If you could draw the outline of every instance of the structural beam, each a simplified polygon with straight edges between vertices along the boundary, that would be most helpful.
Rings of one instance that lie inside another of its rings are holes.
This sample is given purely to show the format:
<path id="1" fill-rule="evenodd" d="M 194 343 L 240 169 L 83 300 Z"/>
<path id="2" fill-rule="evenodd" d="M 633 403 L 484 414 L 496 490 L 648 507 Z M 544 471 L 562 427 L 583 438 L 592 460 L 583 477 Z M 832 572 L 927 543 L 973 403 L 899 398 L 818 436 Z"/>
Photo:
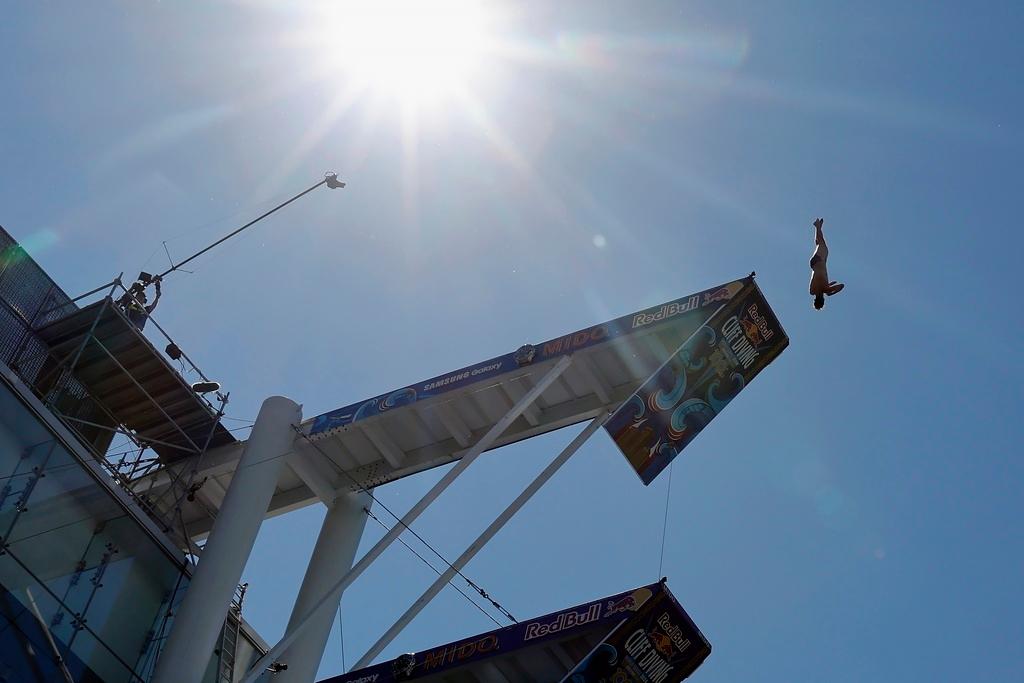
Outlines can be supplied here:
<path id="1" fill-rule="evenodd" d="M 352 566 L 368 517 L 365 511 L 372 505 L 372 497 L 364 491 L 341 495 L 329 506 L 289 620 L 288 628 L 306 613 L 334 582 Z M 282 656 L 282 662 L 288 665 L 287 669 L 273 677 L 274 683 L 313 683 L 320 665 L 338 606 L 335 602 L 330 610 L 322 610 L 301 639 L 297 640 Z"/>
<path id="2" fill-rule="evenodd" d="M 226 496 L 226 490 L 219 482 L 216 478 L 210 477 L 205 480 L 202 487 L 204 489 L 208 489 L 211 497 L 215 498 L 218 504 L 218 508 Z"/>
<path id="3" fill-rule="evenodd" d="M 456 575 L 532 497 L 605 422 L 611 415 L 610 411 L 598 416 L 582 431 L 573 440 L 480 535 L 437 579 L 392 626 L 353 666 L 353 671 L 367 666 L 429 603 Z"/>
<path id="4" fill-rule="evenodd" d="M 486 661 L 481 664 L 482 683 L 514 683 L 492 662 Z"/>
<path id="5" fill-rule="evenodd" d="M 329 507 L 333 504 L 337 494 L 336 487 L 318 464 L 312 455 L 304 451 L 296 450 L 287 458 L 287 463 L 292 470 L 302 481 L 323 503 Z"/>
<path id="6" fill-rule="evenodd" d="M 157 663 L 152 683 L 175 683 L 201 681 L 224 623 L 226 613 L 276 486 L 285 455 L 290 451 L 294 435 L 293 426 L 301 422 L 301 411 L 298 405 L 289 399 L 275 395 L 264 401 L 225 498 L 182 603 L 175 616 L 168 639 Z"/>
<path id="7" fill-rule="evenodd" d="M 205 482 L 202 486 L 194 492 L 194 496 L 200 500 L 209 510 L 216 511 L 219 507 L 221 501 L 216 499 L 210 490 L 206 488 Z"/>
<path id="8" fill-rule="evenodd" d="M 449 433 L 461 447 L 466 448 L 470 447 L 472 434 L 470 429 L 452 408 L 447 403 L 437 404 L 435 409 L 442 424 Z"/>
<path id="9" fill-rule="evenodd" d="M 604 403 L 611 403 L 611 388 L 588 358 L 581 356 L 575 365 L 576 370 L 580 372 L 588 386 L 598 397 Z"/>
<path id="10" fill-rule="evenodd" d="M 566 653 L 564 648 L 556 642 L 544 648 L 544 650 L 558 666 L 562 667 L 567 671 L 571 671 L 579 662 L 572 658 Z"/>
<path id="11" fill-rule="evenodd" d="M 296 620 L 292 628 L 288 629 L 284 637 L 251 667 L 241 683 L 254 683 L 267 667 L 279 658 L 284 651 L 300 636 L 313 619 L 323 610 L 334 604 L 343 592 L 432 502 L 481 454 L 489 448 L 523 411 L 531 404 L 568 368 L 572 361 L 572 356 L 562 356 L 526 395 L 481 438 L 406 514 L 386 535 L 382 538 L 301 618 Z"/>
<path id="12" fill-rule="evenodd" d="M 404 453 L 400 447 L 376 424 L 368 424 L 361 427 L 362 432 L 381 453 L 385 459 L 393 468 L 397 469 L 401 467 L 404 460 Z"/>
<path id="13" fill-rule="evenodd" d="M 198 463 L 196 474 L 197 478 L 217 476 L 232 472 L 235 468 L 241 452 L 245 447 L 245 442 L 232 444 L 209 450 L 201 456 L 193 456 L 179 463 L 163 468 L 150 475 L 145 475 L 133 481 L 133 490 L 140 492 L 150 488 L 159 489 L 170 484 L 179 472 L 185 472 Z"/>
<path id="14" fill-rule="evenodd" d="M 503 392 L 513 403 L 522 398 L 526 390 L 522 388 L 518 381 L 504 383 L 500 385 Z M 523 416 L 530 425 L 535 427 L 540 424 L 540 411 L 536 405 L 531 405 L 523 412 Z"/>

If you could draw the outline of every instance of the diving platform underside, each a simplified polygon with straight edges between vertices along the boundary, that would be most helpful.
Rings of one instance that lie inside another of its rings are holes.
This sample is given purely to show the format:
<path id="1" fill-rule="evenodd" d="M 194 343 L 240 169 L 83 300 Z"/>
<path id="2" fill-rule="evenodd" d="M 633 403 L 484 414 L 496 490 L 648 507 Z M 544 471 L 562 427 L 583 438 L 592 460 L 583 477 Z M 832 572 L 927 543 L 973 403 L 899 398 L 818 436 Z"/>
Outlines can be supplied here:
<path id="1" fill-rule="evenodd" d="M 140 440 L 150 445 L 166 464 L 192 457 L 206 446 L 216 448 L 236 443 L 236 439 L 220 422 L 212 406 L 193 391 L 191 387 L 109 297 L 34 330 L 49 347 L 52 359 L 59 359 L 118 423 L 133 431 Z"/>
<path id="2" fill-rule="evenodd" d="M 266 516 L 271 517 L 320 501 L 330 502 L 338 493 L 379 486 L 412 474 L 457 461 L 511 410 L 557 364 L 562 373 L 484 450 L 490 450 L 588 420 L 619 405 L 671 355 L 725 301 L 737 295 L 752 279 L 745 278 L 611 321 L 513 352 L 304 421 L 296 438 Z M 244 444 L 237 443 L 208 452 L 200 463 L 197 480 L 206 479 L 193 500 L 183 502 L 183 519 L 195 539 L 206 535 L 229 485 Z M 190 467 L 188 460 L 138 481 L 137 491 L 166 487 L 176 468 Z"/>

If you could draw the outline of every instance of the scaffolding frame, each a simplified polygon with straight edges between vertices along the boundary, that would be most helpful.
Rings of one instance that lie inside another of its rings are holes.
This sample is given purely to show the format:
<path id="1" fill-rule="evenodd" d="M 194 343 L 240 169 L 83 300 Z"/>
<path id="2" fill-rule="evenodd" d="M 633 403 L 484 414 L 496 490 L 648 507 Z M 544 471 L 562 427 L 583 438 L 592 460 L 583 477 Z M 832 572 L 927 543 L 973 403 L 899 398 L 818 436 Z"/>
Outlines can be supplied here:
<path id="1" fill-rule="evenodd" d="M 201 482 L 196 482 L 199 467 L 228 404 L 229 394 L 216 391 L 216 404 L 201 394 L 195 395 L 210 413 L 211 427 L 198 439 L 189 435 L 95 333 L 102 317 L 112 312 L 124 316 L 118 302 L 131 293 L 122 280 L 123 274 L 74 298 L 68 296 L 34 261 L 15 240 L 0 227 L 0 357 L 52 413 L 61 420 L 112 478 L 181 548 L 198 555 L 177 509 L 184 498 L 194 499 Z M 76 377 L 76 370 L 85 350 L 91 346 L 99 350 L 185 444 L 139 435 L 117 418 L 94 391 Z M 81 312 L 82 301 L 101 302 L 86 334 L 70 353 L 56 354 L 38 334 L 41 328 Z M 207 383 L 211 380 L 183 350 L 179 359 L 181 373 L 169 361 L 166 366 L 183 379 L 190 373 Z M 145 486 L 145 476 L 166 469 L 172 482 L 154 495 Z M 192 461 L 184 467 L 171 467 L 152 450 L 152 446 L 175 449 L 184 457 L 175 464 Z M 163 326 L 147 313 L 147 322 L 163 341 L 182 350 Z M 112 443 L 120 436 L 127 442 Z M 212 518 L 217 511 L 206 509 Z"/>
<path id="2" fill-rule="evenodd" d="M 216 392 L 216 402 L 195 394 L 211 415 L 210 428 L 197 439 L 184 429 L 95 333 L 103 315 L 112 311 L 124 316 L 118 302 L 131 293 L 122 280 L 123 274 L 74 298 L 65 293 L 10 234 L 0 227 L 0 360 L 23 385 L 74 438 L 85 453 L 110 477 L 110 481 L 166 534 L 171 543 L 184 553 L 180 560 L 194 568 L 202 550 L 194 544 L 180 512 L 183 499 L 196 500 L 213 519 L 217 512 L 195 495 L 203 481 L 196 481 L 200 466 L 227 406 L 229 393 Z M 179 435 L 186 445 L 140 435 L 117 418 L 94 391 L 74 374 L 87 346 L 94 345 Z M 39 335 L 40 328 L 81 312 L 81 302 L 100 303 L 87 333 L 72 351 L 60 357 Z M 232 644 L 229 651 L 218 652 L 218 671 L 234 666 L 235 650 L 243 626 L 242 605 L 247 584 L 238 585 L 226 612 L 221 641 Z M 159 358 L 188 385 L 187 374 L 209 383 L 210 379 L 151 315 L 147 314 L 148 334 L 138 333 L 148 341 L 154 329 L 163 341 L 178 348 L 180 372 L 153 348 Z M 148 635 L 147 646 L 156 641 L 156 648 L 145 648 L 134 668 L 119 658 L 133 679 L 141 681 L 147 669 L 151 669 L 162 646 L 173 605 L 167 604 L 158 629 Z M 167 469 L 171 484 L 150 496 L 145 475 Z M 179 450 L 185 456 L 170 467 L 153 449 L 153 445 Z M 0 491 L 0 499 L 16 494 L 7 487 Z M 107 448 L 95 434 L 108 432 Z M 258 656 L 264 648 L 247 637 Z M 179 578 L 179 586 L 189 572 L 183 571 Z M 115 444 L 117 436 L 127 440 Z"/>

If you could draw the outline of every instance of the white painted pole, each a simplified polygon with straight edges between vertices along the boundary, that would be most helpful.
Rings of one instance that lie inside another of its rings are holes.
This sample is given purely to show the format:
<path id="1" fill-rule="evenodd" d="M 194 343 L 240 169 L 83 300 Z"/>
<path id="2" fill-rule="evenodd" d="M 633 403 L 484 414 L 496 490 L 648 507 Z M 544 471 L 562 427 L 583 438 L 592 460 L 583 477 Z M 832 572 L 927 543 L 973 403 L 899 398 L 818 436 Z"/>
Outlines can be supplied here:
<path id="1" fill-rule="evenodd" d="M 280 471 L 295 439 L 292 426 L 301 422 L 301 409 L 296 403 L 284 397 L 274 396 L 264 401 L 227 492 L 182 603 L 174 619 L 169 636 L 158 661 L 152 683 L 197 683 L 202 680 L 224 623 L 227 611 L 275 489 Z"/>
<path id="2" fill-rule="evenodd" d="M 336 604 L 337 597 L 403 532 L 481 453 L 488 449 L 522 412 L 538 398 L 566 369 L 572 362 L 572 356 L 564 356 L 480 439 L 413 507 L 401 520 L 342 577 L 305 616 L 286 632 L 285 636 L 252 666 L 241 683 L 254 683 L 261 673 L 272 663 L 302 634 L 312 618 L 329 604 Z"/>
<path id="3" fill-rule="evenodd" d="M 610 416 L 612 412 L 606 412 L 593 419 L 590 423 L 526 488 L 487 528 L 464 552 L 420 597 L 364 655 L 355 664 L 349 671 L 354 671 L 369 665 L 372 661 L 420 612 L 493 537 L 605 422 Z"/>
<path id="4" fill-rule="evenodd" d="M 364 508 L 369 509 L 372 504 L 372 497 L 364 491 L 339 495 L 327 512 L 300 589 L 286 630 L 292 629 L 299 619 L 313 608 L 319 598 L 329 591 L 330 587 L 352 566 L 367 519 Z M 313 617 L 302 638 L 293 643 L 282 655 L 281 660 L 289 668 L 273 677 L 274 683 L 312 683 L 315 679 L 333 623 L 338 603 L 333 603 L 330 610 L 321 610 Z"/>

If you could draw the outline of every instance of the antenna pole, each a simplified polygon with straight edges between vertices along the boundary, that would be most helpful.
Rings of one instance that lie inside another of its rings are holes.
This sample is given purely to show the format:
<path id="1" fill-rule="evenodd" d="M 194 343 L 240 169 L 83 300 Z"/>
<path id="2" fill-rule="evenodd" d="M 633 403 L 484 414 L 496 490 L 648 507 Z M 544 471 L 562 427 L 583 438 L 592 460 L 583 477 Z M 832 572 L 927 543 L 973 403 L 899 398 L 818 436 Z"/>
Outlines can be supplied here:
<path id="1" fill-rule="evenodd" d="M 338 180 L 336 174 L 328 172 L 323 179 L 310 187 L 273 208 L 184 260 L 172 266 L 157 277 L 163 278 L 203 254 L 286 206 L 325 184 L 332 189 L 345 188 L 345 183 Z"/>

